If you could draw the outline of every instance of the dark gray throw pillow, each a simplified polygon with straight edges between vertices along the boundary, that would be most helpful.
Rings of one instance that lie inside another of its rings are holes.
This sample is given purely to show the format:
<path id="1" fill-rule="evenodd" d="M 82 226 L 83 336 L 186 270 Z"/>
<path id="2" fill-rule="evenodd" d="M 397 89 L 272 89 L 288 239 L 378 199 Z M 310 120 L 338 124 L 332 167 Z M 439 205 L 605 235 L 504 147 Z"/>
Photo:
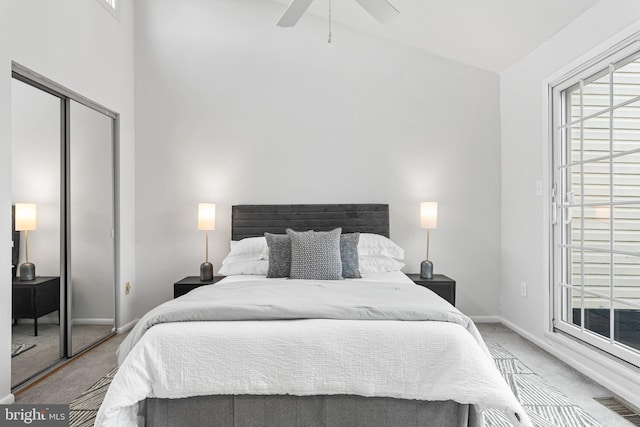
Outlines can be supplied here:
<path id="1" fill-rule="evenodd" d="M 287 234 L 291 240 L 291 268 L 290 277 L 294 279 L 321 280 L 338 280 L 342 279 L 342 264 L 340 252 L 340 245 L 341 227 L 328 232 L 318 232 L 312 231 L 298 232 L 288 229 L 286 230 Z"/>
<path id="2" fill-rule="evenodd" d="M 342 266 L 342 278 L 362 278 L 359 270 L 358 249 L 358 244 L 360 233 L 356 233 L 344 234 L 340 236 L 340 250 Z"/>
<path id="3" fill-rule="evenodd" d="M 291 241 L 288 235 L 284 235 L 265 233 L 265 236 L 269 250 L 269 260 L 267 278 L 276 278 L 289 277 L 291 269 Z"/>

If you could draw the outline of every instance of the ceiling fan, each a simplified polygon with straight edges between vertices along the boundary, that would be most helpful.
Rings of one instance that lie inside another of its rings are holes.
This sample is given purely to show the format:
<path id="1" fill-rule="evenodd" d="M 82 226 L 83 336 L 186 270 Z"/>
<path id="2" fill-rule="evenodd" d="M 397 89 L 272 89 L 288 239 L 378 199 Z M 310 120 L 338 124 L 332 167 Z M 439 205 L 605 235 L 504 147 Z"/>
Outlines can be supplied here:
<path id="1" fill-rule="evenodd" d="M 381 24 L 385 24 L 391 21 L 399 12 L 393 5 L 386 0 L 354 0 Z M 294 27 L 309 7 L 313 0 L 293 0 L 289 7 L 279 21 L 278 20 L 277 26 L 284 27 Z"/>

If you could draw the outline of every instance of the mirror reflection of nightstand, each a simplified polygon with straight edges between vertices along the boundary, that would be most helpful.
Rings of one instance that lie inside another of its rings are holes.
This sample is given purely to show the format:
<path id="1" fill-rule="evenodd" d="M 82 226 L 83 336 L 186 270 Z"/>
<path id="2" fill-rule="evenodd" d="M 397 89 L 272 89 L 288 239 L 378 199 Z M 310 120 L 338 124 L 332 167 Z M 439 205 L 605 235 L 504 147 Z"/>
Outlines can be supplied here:
<path id="1" fill-rule="evenodd" d="M 34 336 L 38 336 L 38 326 L 37 322 L 38 318 L 55 311 L 59 313 L 60 301 L 60 277 L 38 277 L 34 280 L 28 281 L 22 281 L 18 278 L 14 278 L 12 282 L 12 318 L 17 321 L 19 319 L 32 319 L 34 322 Z"/>

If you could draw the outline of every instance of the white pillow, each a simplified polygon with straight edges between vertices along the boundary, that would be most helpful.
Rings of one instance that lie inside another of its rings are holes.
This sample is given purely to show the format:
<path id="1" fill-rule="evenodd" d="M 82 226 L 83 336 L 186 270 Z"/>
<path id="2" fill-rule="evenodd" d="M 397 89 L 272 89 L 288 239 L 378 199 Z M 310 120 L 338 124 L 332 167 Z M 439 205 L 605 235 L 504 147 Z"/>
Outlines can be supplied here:
<path id="1" fill-rule="evenodd" d="M 384 256 L 359 256 L 359 269 L 362 274 L 370 274 L 387 272 L 394 271 L 400 271 L 405 264 L 390 257 Z"/>
<path id="2" fill-rule="evenodd" d="M 231 241 L 230 248 L 231 248 L 230 252 L 223 261 L 223 265 L 231 263 L 248 261 L 267 260 L 268 258 L 268 248 L 265 237 L 252 237 L 250 238 L 246 238 L 239 241 Z"/>
<path id="3" fill-rule="evenodd" d="M 268 269 L 268 260 L 255 260 L 253 261 L 246 261 L 223 264 L 218 273 L 218 274 L 226 276 L 239 275 L 262 275 L 266 276 Z"/>
<path id="4" fill-rule="evenodd" d="M 358 245 L 358 254 L 361 256 L 381 256 L 390 257 L 401 261 L 404 260 L 404 250 L 392 241 L 382 235 L 366 233 L 361 233 Z"/>

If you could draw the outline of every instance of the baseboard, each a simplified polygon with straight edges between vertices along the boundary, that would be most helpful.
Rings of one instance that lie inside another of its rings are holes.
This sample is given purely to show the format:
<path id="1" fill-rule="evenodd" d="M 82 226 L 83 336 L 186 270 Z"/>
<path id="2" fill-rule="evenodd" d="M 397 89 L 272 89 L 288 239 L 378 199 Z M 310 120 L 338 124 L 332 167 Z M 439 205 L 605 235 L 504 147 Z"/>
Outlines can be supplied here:
<path id="1" fill-rule="evenodd" d="M 84 319 L 80 318 L 76 318 L 74 319 L 73 320 L 73 325 L 99 325 L 112 326 L 114 323 L 114 319 L 94 318 L 90 318 Z"/>
<path id="2" fill-rule="evenodd" d="M 507 327 L 593 380 L 636 407 L 640 406 L 640 384 L 632 379 L 638 377 L 639 371 L 626 367 L 610 358 L 559 334 L 549 332 L 545 334 L 545 339 L 541 339 L 526 331 L 502 317 L 501 323 Z M 595 370 L 590 364 L 599 367 Z"/>
<path id="3" fill-rule="evenodd" d="M 114 325 L 114 319 L 98 318 L 92 318 L 84 319 L 78 318 L 73 320 L 73 325 Z M 44 316 L 38 319 L 38 325 L 47 324 L 60 324 L 58 317 L 50 317 Z M 33 319 L 19 319 L 15 322 L 18 324 L 29 324 L 33 325 Z"/>
<path id="4" fill-rule="evenodd" d="M 469 316 L 470 319 L 475 323 L 502 323 L 502 318 L 499 316 Z"/>
<path id="5" fill-rule="evenodd" d="M 133 320 L 124 325 L 123 325 L 116 329 L 118 334 L 127 332 L 132 329 L 135 325 L 140 319 L 137 318 Z"/>
<path id="6" fill-rule="evenodd" d="M 15 401 L 15 396 L 12 394 L 8 394 L 8 395 L 0 399 L 0 404 L 4 405 L 13 404 Z"/>
<path id="7" fill-rule="evenodd" d="M 507 327 L 518 334 L 530 341 L 542 348 L 551 353 L 547 347 L 549 347 L 547 343 L 525 330 L 521 328 L 513 323 L 501 317 L 500 319 L 500 323 Z"/>
<path id="8" fill-rule="evenodd" d="M 45 316 L 38 318 L 38 323 L 39 325 L 48 324 L 52 324 L 59 325 L 60 322 L 57 316 L 53 316 L 45 315 Z M 15 320 L 16 324 L 28 324 L 33 325 L 34 322 L 33 319 L 17 319 Z"/>

